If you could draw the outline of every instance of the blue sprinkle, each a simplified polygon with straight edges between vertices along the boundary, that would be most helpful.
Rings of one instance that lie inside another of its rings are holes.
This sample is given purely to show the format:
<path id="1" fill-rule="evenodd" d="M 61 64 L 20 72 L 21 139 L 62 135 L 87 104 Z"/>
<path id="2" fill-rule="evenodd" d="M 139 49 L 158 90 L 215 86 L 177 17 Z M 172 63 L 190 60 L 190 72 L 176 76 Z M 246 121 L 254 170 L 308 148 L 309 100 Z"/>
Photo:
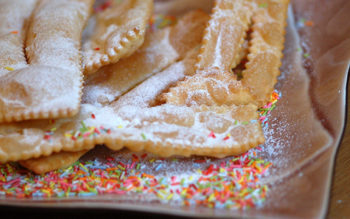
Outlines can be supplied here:
<path id="1" fill-rule="evenodd" d="M 159 171 L 162 166 L 162 164 L 160 164 L 156 167 L 155 171 Z"/>
<path id="2" fill-rule="evenodd" d="M 85 197 L 90 196 L 94 196 L 97 194 L 93 193 L 78 193 L 78 196 Z"/>

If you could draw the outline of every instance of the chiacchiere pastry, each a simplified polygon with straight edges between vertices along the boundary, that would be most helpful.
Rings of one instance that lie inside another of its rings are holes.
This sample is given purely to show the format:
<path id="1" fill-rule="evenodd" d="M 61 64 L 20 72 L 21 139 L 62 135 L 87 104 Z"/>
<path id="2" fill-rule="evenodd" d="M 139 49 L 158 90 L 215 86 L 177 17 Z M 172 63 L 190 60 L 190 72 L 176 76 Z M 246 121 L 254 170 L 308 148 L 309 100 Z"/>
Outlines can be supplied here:
<path id="1" fill-rule="evenodd" d="M 86 22 L 92 9 L 93 0 L 40 0 L 36 1 L 30 0 L 26 1 L 16 0 L 2 0 L 0 4 L 1 15 L 0 22 L 1 33 L 0 38 L 1 46 L 0 57 L 0 122 L 23 121 L 21 120 L 52 118 L 71 116 L 78 113 L 82 91 L 82 78 L 80 48 L 81 35 Z"/>
<path id="2" fill-rule="evenodd" d="M 82 108 L 86 108 L 89 104 L 99 107 L 108 105 L 137 84 L 149 77 L 171 66 L 177 60 L 183 60 L 188 52 L 188 51 L 193 50 L 188 60 L 186 65 L 188 69 L 187 73 L 193 72 L 194 61 L 197 54 L 196 49 L 200 44 L 202 37 L 203 31 L 209 18 L 204 12 L 196 11 L 187 14 L 178 21 L 177 25 L 152 32 L 147 33 L 143 46 L 128 58 L 123 59 L 116 64 L 107 66 L 99 70 L 99 72 L 88 77 L 84 91 Z M 51 156 L 31 159 L 19 162 L 21 165 L 39 174 L 68 166 L 80 158 L 86 151 L 81 153 L 75 152 L 62 152 L 56 153 Z M 79 126 L 79 120 L 74 120 L 75 123 Z M 90 118 L 92 114 L 88 114 L 84 116 Z M 68 136 L 72 138 L 71 134 L 68 131 Z M 47 129 L 57 126 L 52 125 Z M 59 163 L 53 162 L 60 159 Z M 57 120 L 56 124 L 60 122 L 62 120 Z"/>
<path id="3" fill-rule="evenodd" d="M 153 4 L 153 0 L 126 0 L 121 2 L 113 1 L 109 1 L 110 5 L 107 9 L 101 12 L 97 10 L 96 16 L 92 18 L 95 21 L 90 23 L 93 28 L 87 27 L 86 41 L 83 42 L 83 57 L 84 73 L 88 75 L 95 72 L 103 66 L 115 63 L 121 58 L 129 56 L 137 50 L 143 44 L 147 24 L 152 14 Z"/>
<path id="4" fill-rule="evenodd" d="M 130 64 L 126 72 L 124 62 L 119 62 L 113 65 L 108 66 L 90 77 L 107 72 L 109 76 L 103 77 L 99 84 L 96 80 L 90 84 L 88 78 L 80 113 L 74 117 L 54 120 L 36 120 L 5 124 L 0 124 L 0 162 L 23 160 L 44 155 L 49 155 L 54 152 L 58 152 L 62 150 L 69 151 L 77 151 L 94 147 L 97 144 L 105 143 L 114 131 L 118 132 L 118 121 L 113 120 L 115 109 L 111 107 L 112 102 L 118 101 L 120 96 L 127 92 L 144 79 L 166 68 L 177 60 L 183 59 L 189 51 L 197 48 L 200 44 L 203 32 L 209 16 L 203 12 L 196 11 L 188 14 L 181 18 L 176 25 L 146 34 L 145 44 L 138 51 L 128 58 Z M 118 94 L 107 102 L 100 102 L 99 99 L 106 99 L 110 98 L 109 92 L 96 94 L 96 90 L 99 90 L 109 78 L 117 83 L 105 86 L 112 91 L 114 89 L 113 93 Z M 159 45 L 160 41 L 165 52 L 159 52 Z M 118 82 L 118 76 L 125 79 Z M 153 64 L 155 60 L 159 64 Z M 129 83 L 123 83 L 126 79 Z M 114 70 L 108 71 L 109 68 Z M 90 121 L 94 123 L 90 125 Z"/>
<path id="5" fill-rule="evenodd" d="M 40 174 L 48 172 L 54 170 L 68 167 L 75 162 L 89 150 L 82 150 L 84 151 L 72 152 L 62 152 L 56 153 L 46 157 L 41 157 L 36 159 L 32 159 L 21 161 L 20 162 L 21 165 L 34 172 L 38 174 Z"/>
<path id="6" fill-rule="evenodd" d="M 265 141 L 258 118 L 257 109 L 267 102 L 277 78 L 281 61 L 284 31 L 288 1 L 243 1 L 217 0 L 210 20 L 205 31 L 200 52 L 195 46 L 184 53 L 183 58 L 179 57 L 177 61 L 158 73 L 147 73 L 149 78 L 121 96 L 111 97 L 107 94 L 104 98 L 103 86 L 99 87 L 93 96 L 86 97 L 87 104 L 83 104 L 79 117 L 75 117 L 73 121 L 61 120 L 52 126 L 51 145 L 60 140 L 63 146 L 58 146 L 52 151 L 75 151 L 90 149 L 96 144 L 104 143 L 108 147 L 114 150 L 118 150 L 125 146 L 134 151 L 145 150 L 162 156 L 179 155 L 189 156 L 193 154 L 220 157 L 241 153 Z M 50 157 L 29 160 L 23 165 L 34 170 L 40 165 L 40 161 L 48 162 Z M 119 78 L 110 71 L 109 75 L 96 84 L 102 83 L 110 77 Z M 60 156 L 70 156 L 65 152 L 54 154 L 53 160 Z M 86 90 L 85 97 L 91 91 Z M 14 133 L 19 130 L 12 127 Z M 48 151 L 49 146 L 42 146 Z M 173 39 L 181 39 L 180 35 Z M 5 141 L 14 140 L 10 138 Z M 259 65 L 261 69 L 255 66 Z"/>

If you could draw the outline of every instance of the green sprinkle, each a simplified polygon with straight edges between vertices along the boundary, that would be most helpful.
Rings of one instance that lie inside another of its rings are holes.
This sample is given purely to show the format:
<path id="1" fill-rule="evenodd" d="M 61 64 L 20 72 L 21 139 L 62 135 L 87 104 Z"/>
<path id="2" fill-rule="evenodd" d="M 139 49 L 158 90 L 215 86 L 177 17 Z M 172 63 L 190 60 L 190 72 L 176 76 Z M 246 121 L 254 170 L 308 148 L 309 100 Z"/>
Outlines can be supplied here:
<path id="1" fill-rule="evenodd" d="M 303 54 L 304 58 L 308 58 L 310 55 L 311 54 L 305 53 Z"/>
<path id="2" fill-rule="evenodd" d="M 84 122 L 82 121 L 81 120 L 82 129 L 81 127 L 80 132 L 84 133 L 84 132 L 88 131 L 88 130 Z"/>
<path id="3" fill-rule="evenodd" d="M 141 134 L 143 140 L 147 140 L 147 139 L 144 133 Z"/>
<path id="4" fill-rule="evenodd" d="M 261 3 L 263 4 L 259 4 L 259 8 L 264 8 L 268 7 L 268 4 L 266 3 Z"/>
<path id="5" fill-rule="evenodd" d="M 180 185 L 183 185 L 185 183 L 185 179 L 183 177 L 180 182 Z"/>

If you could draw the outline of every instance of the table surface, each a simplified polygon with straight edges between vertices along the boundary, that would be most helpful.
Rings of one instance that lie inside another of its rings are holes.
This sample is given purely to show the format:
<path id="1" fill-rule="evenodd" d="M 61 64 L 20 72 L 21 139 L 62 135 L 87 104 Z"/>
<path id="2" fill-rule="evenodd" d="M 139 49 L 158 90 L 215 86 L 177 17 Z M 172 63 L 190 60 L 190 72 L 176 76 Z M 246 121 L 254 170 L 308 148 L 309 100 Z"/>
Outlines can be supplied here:
<path id="1" fill-rule="evenodd" d="M 337 219 L 346 218 L 350 218 L 350 106 L 347 109 L 347 122 L 345 132 L 339 149 L 338 149 L 335 166 L 335 171 L 333 176 L 329 209 L 328 214 L 328 218 Z M 350 103 L 350 89 L 348 89 L 347 102 Z"/>

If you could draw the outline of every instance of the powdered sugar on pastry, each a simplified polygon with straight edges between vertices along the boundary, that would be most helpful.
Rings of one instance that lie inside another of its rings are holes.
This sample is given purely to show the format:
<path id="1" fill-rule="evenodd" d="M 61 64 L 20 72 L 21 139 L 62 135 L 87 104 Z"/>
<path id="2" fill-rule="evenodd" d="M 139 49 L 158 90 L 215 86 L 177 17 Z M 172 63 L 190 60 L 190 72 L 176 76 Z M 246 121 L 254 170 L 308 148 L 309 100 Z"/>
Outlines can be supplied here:
<path id="1" fill-rule="evenodd" d="M 92 148 L 96 144 L 107 143 L 112 140 L 119 141 L 116 137 L 109 138 L 114 131 L 117 132 L 118 124 L 131 123 L 124 119 L 116 113 L 116 109 L 110 106 L 101 106 L 101 104 L 92 104 L 86 103 L 81 106 L 79 114 L 71 118 L 59 119 L 52 123 L 48 120 L 43 120 L 4 124 L 0 125 L 0 161 L 5 162 L 11 160 L 23 160 L 36 157 L 49 155 L 54 152 L 58 152 L 62 150 L 69 151 L 78 151 Z M 204 31 L 205 24 L 209 16 L 202 12 L 192 12 L 181 18 L 197 22 L 198 26 L 191 23 L 187 23 L 189 27 L 197 27 L 194 29 L 189 29 L 189 33 L 193 31 L 193 34 L 185 35 L 191 38 L 190 40 L 177 41 L 176 45 L 171 49 L 174 51 L 181 51 L 176 48 L 197 48 L 200 43 L 200 39 L 193 40 Z M 129 75 L 129 71 L 132 71 L 134 66 L 130 65 L 130 69 L 122 72 L 114 72 L 115 75 L 111 74 L 111 77 L 115 77 L 117 82 L 118 77 L 124 78 L 123 74 Z M 178 71 L 177 77 L 170 77 L 171 83 L 185 73 Z M 183 53 L 176 52 L 177 59 L 187 56 L 184 50 Z M 164 84 L 163 89 L 171 84 L 166 84 L 166 80 L 162 80 Z M 117 147 L 118 143 L 112 143 L 110 147 Z M 177 70 L 186 69 L 185 67 L 176 67 Z M 125 92 L 133 88 L 131 87 L 125 87 Z M 144 75 L 149 75 L 149 72 L 142 71 Z M 161 32 L 172 32 L 168 30 L 161 30 Z M 161 91 L 156 92 L 152 91 L 155 96 Z M 90 133 L 79 134 L 81 131 Z M 155 89 L 160 89 L 160 86 L 156 86 Z M 190 42 L 192 46 L 185 44 Z M 151 85 L 147 85 L 148 91 Z M 186 30 L 181 33 L 187 34 Z M 153 53 L 155 50 L 147 51 Z M 193 60 L 196 54 L 190 59 Z M 185 24 L 183 28 L 188 28 Z M 86 95 L 89 96 L 88 89 Z M 49 132 L 49 137 L 45 137 Z M 143 75 L 137 76 L 143 78 Z M 143 56 L 147 57 L 147 53 Z M 186 60 L 191 58 L 189 56 Z M 92 100 L 93 103 L 97 102 Z M 181 66 L 182 64 L 176 64 Z"/>
<path id="2" fill-rule="evenodd" d="M 252 7 L 249 1 L 241 0 L 237 1 L 217 0 L 203 39 L 203 42 L 196 66 L 197 70 L 196 74 L 179 83 L 176 87 L 171 88 L 169 92 L 163 96 L 167 103 L 178 105 L 185 105 L 189 106 L 196 105 L 238 105 L 251 103 L 253 99 L 249 92 L 249 90 L 242 86 L 241 82 L 237 80 L 236 76 L 232 73 L 231 68 L 236 66 L 241 60 L 242 56 L 241 54 L 244 48 L 242 45 L 249 25 L 252 14 Z"/>
<path id="3" fill-rule="evenodd" d="M 15 69 L 0 77 L 0 122 L 5 122 L 27 120 L 32 119 L 65 117 L 74 115 L 78 112 L 82 87 L 82 74 L 80 64 L 80 41 L 82 30 L 86 22 L 92 7 L 93 0 L 76 0 L 72 1 L 64 0 L 40 0 L 35 9 L 28 29 L 25 52 L 28 64 L 25 68 Z M 6 53 L 5 57 L 9 58 L 11 53 Z M 21 50 L 24 44 L 22 41 Z"/>
<path id="4" fill-rule="evenodd" d="M 144 43 L 141 48 L 129 57 L 121 60 L 118 63 L 104 67 L 95 74 L 87 77 L 84 91 L 83 102 L 87 103 L 103 105 L 109 104 L 119 96 L 150 76 L 164 69 L 177 60 L 183 59 L 187 52 L 200 44 L 202 37 L 203 30 L 209 18 L 204 12 L 196 11 L 187 14 L 182 17 L 175 26 L 168 27 L 164 29 L 153 32 L 147 32 Z"/>
<path id="5" fill-rule="evenodd" d="M 260 106 L 265 105 L 268 101 L 276 83 L 277 83 L 277 78 L 280 74 L 279 69 L 281 65 L 282 52 L 284 44 L 284 38 L 287 16 L 287 12 L 289 0 L 282 0 L 278 1 L 270 0 L 256 0 L 255 13 L 253 17 L 252 35 L 251 45 L 249 49 L 248 62 L 246 65 L 246 69 L 242 72 L 243 77 L 242 80 L 242 84 L 247 87 L 256 100 L 256 104 Z M 259 7 L 259 5 L 267 5 L 266 9 Z"/>
<path id="6" fill-rule="evenodd" d="M 0 2 L 0 69 L 0 77 L 16 69 L 25 68 L 27 64 L 23 49 L 24 41 L 28 22 L 37 1 L 38 0 L 30 0 L 26 1 L 16 0 L 4 0 Z M 18 7 L 19 4 L 22 7 Z"/>
<path id="7" fill-rule="evenodd" d="M 146 31 L 146 26 L 152 13 L 153 7 L 153 0 L 125 0 L 120 3 L 111 0 L 111 6 L 102 12 L 97 12 L 95 30 L 91 31 L 91 35 L 83 45 L 83 53 L 85 74 L 90 74 L 96 72 L 101 67 L 110 64 L 116 63 L 121 58 L 129 56 L 133 53 L 142 45 Z"/>
<path id="8" fill-rule="evenodd" d="M 281 61 L 284 38 L 284 29 L 286 22 L 288 4 L 288 0 L 282 1 L 249 1 L 241 0 L 237 1 L 221 0 L 217 0 L 209 23 L 207 27 L 197 65 L 197 70 L 195 75 L 187 78 L 171 89 L 167 94 L 163 95 L 166 102 L 178 105 L 185 105 L 189 106 L 196 105 L 238 105 L 251 103 L 261 107 L 265 105 L 268 101 L 276 83 Z M 253 23 L 249 51 L 247 57 L 248 61 L 242 73 L 243 77 L 240 81 L 232 70 L 241 62 L 245 55 L 247 50 L 245 46 L 247 44 L 245 38 L 252 18 Z M 269 6 L 266 8 L 262 8 L 258 6 L 262 4 Z"/>

